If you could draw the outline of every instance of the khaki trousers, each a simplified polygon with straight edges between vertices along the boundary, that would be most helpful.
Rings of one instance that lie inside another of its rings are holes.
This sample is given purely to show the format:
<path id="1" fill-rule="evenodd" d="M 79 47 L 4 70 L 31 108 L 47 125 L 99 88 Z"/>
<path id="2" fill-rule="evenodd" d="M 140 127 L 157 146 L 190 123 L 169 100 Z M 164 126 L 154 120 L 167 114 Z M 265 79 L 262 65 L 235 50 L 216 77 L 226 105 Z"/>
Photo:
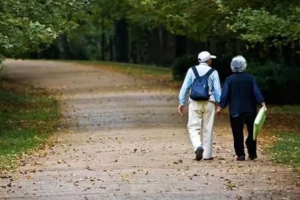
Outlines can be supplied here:
<path id="1" fill-rule="evenodd" d="M 199 146 L 202 146 L 204 150 L 203 154 L 203 158 L 211 158 L 212 156 L 213 131 L 214 121 L 215 117 L 215 113 L 216 107 L 214 102 L 206 101 L 190 101 L 189 106 L 189 111 L 188 124 L 187 126 L 191 142 L 195 152 Z M 202 132 L 202 137 L 201 134 L 201 130 Z"/>

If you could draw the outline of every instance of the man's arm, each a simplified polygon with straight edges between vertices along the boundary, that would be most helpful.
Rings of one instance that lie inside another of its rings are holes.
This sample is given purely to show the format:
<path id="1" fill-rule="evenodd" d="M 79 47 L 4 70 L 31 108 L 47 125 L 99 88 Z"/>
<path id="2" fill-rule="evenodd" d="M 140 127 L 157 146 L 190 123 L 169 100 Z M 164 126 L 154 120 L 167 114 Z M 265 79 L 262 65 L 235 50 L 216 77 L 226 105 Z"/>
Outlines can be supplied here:
<path id="1" fill-rule="evenodd" d="M 183 106 L 185 105 L 186 95 L 188 91 L 191 87 L 192 83 L 192 73 L 193 73 L 191 68 L 190 68 L 187 73 L 186 75 L 180 91 L 179 94 L 178 99 L 179 97 L 179 102 L 178 111 L 181 116 L 183 113 Z"/>
<path id="2" fill-rule="evenodd" d="M 217 71 L 215 69 L 215 72 L 213 74 L 213 87 L 215 100 L 217 104 L 220 102 L 221 92 L 221 86 L 219 76 Z"/>

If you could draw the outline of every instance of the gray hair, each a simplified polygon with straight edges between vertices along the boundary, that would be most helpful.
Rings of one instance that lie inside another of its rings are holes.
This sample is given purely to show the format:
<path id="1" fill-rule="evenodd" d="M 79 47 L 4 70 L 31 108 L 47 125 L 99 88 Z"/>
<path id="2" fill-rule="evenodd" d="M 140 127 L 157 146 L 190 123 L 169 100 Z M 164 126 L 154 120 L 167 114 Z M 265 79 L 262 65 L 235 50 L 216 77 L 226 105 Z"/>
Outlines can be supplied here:
<path id="1" fill-rule="evenodd" d="M 231 69 L 234 73 L 237 72 L 244 72 L 246 70 L 247 64 L 246 60 L 243 56 L 239 55 L 235 57 L 234 57 L 231 62 Z"/>

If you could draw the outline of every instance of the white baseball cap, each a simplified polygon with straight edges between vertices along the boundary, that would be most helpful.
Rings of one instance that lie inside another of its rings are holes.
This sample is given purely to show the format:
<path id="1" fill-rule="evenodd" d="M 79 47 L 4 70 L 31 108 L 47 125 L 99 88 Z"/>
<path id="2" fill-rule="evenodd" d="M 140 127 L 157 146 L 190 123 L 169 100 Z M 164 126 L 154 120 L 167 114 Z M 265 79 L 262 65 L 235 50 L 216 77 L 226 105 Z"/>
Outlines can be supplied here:
<path id="1" fill-rule="evenodd" d="M 214 59 L 217 57 L 215 55 L 211 55 L 210 53 L 206 51 L 203 51 L 199 53 L 198 56 L 198 61 L 201 62 L 205 62 L 209 60 L 210 59 Z"/>

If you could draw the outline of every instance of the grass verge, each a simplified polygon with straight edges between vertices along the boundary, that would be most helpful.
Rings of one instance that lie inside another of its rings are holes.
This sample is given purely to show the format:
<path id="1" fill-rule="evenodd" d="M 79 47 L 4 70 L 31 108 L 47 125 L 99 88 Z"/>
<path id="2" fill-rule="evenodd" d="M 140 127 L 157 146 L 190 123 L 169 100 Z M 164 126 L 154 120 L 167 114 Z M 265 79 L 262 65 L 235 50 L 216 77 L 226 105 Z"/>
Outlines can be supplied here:
<path id="1" fill-rule="evenodd" d="M 92 61 L 74 61 L 77 63 L 89 65 L 95 65 L 100 67 L 107 68 L 112 70 L 116 70 L 119 72 L 130 74 L 137 76 L 146 76 L 167 77 L 171 79 L 172 77 L 172 72 L 170 68 L 159 67 L 154 65 L 142 65 L 127 63 L 108 62 Z"/>
<path id="2" fill-rule="evenodd" d="M 300 141 L 300 135 L 299 133 L 289 132 L 274 132 L 275 136 L 278 138 L 274 146 L 270 147 L 269 150 L 271 154 L 277 163 L 278 163 L 291 166 L 299 173 L 300 173 L 300 157 L 299 159 L 300 151 L 300 145 L 299 147 Z"/>
<path id="3" fill-rule="evenodd" d="M 103 69 L 112 71 L 122 73 L 133 76 L 134 77 L 141 78 L 147 80 L 152 82 L 150 83 L 156 83 L 161 86 L 166 86 L 170 88 L 178 89 L 181 86 L 182 82 L 173 80 L 172 71 L 172 69 L 170 68 L 161 67 L 153 65 L 141 65 L 129 63 L 106 62 L 98 61 L 66 61 L 69 63 L 74 63 L 98 67 Z"/>
<path id="4" fill-rule="evenodd" d="M 8 81 L 0 80 L 0 171 L 11 170 L 15 168 L 18 164 L 18 158 L 24 153 L 37 147 L 45 142 L 53 132 L 57 126 L 59 116 L 58 107 L 56 100 L 50 97 L 41 91 L 34 90 L 33 88 L 26 87 L 15 84 Z"/>
<path id="5" fill-rule="evenodd" d="M 269 152 L 276 162 L 284 165 L 293 167 L 296 172 L 300 173 L 300 161 L 299 157 L 300 153 L 300 106 L 271 106 L 269 110 L 270 111 L 267 115 L 266 123 L 266 127 L 268 131 L 268 135 L 276 138 L 271 146 L 267 147 L 267 151 Z"/>

